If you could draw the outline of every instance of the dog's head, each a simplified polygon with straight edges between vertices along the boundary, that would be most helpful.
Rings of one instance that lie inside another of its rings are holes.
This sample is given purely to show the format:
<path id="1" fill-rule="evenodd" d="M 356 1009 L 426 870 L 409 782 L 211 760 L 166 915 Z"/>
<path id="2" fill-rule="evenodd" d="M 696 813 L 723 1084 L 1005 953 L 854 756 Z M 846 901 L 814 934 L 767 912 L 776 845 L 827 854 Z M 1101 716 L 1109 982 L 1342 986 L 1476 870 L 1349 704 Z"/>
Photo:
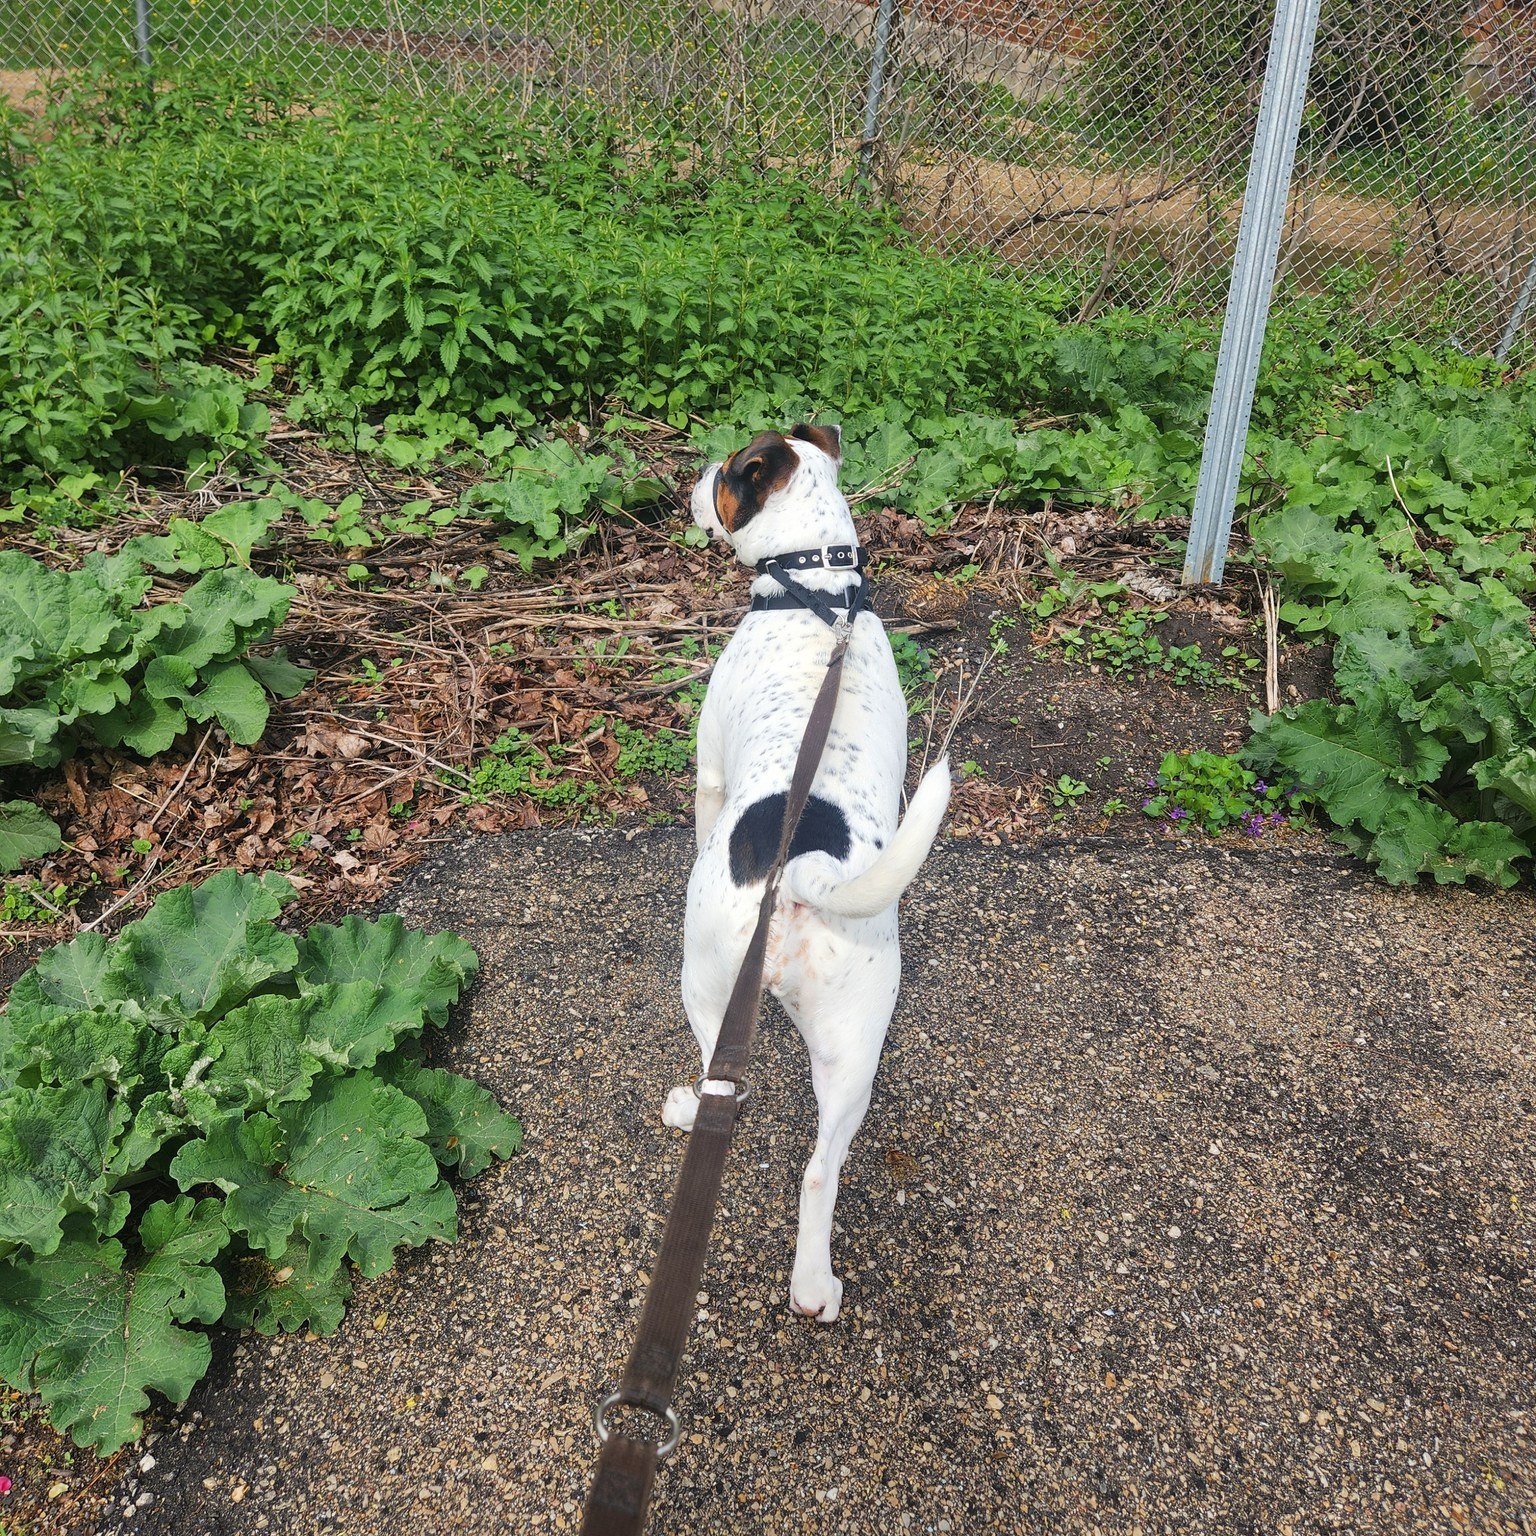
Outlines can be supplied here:
<path id="1" fill-rule="evenodd" d="M 841 460 L 841 434 L 838 426 L 799 424 L 786 433 L 763 431 L 720 463 L 708 466 L 695 485 L 691 502 L 694 521 L 713 536 L 728 543 L 742 562 L 751 566 L 763 558 L 825 543 L 856 543 L 851 514 L 836 481 Z"/>

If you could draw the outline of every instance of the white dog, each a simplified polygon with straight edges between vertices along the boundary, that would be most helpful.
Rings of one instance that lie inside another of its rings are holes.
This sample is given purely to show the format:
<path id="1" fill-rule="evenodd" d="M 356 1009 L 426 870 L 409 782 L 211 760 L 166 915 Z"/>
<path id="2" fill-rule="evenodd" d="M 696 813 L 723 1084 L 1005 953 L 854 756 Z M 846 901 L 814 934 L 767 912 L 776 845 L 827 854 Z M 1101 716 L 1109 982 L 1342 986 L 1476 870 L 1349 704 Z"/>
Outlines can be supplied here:
<path id="1" fill-rule="evenodd" d="M 907 710 L 889 641 L 877 616 L 858 611 L 826 749 L 791 849 L 767 952 L 766 983 L 792 1018 L 808 1048 L 819 1114 L 816 1144 L 804 1174 L 789 1305 L 830 1324 L 839 1315 L 842 1285 L 831 1268 L 830 1237 L 840 1170 L 865 1113 L 901 978 L 896 903 L 929 851 L 948 803 L 951 779 L 946 759 L 925 776 L 897 826 L 907 761 Z M 776 856 L 792 769 L 834 637 L 828 623 L 801 605 L 771 576 L 760 574 L 752 586 L 753 606 L 716 664 L 698 724 L 697 854 L 688 889 L 681 993 L 706 1068 L 757 916 L 766 873 Z M 798 581 L 846 611 L 863 584 L 854 521 L 836 482 L 842 448 L 837 427 L 800 425 L 788 435 L 767 431 L 701 476 L 691 500 L 695 521 L 759 571 L 774 559 Z M 699 1103 L 693 1088 L 680 1086 L 669 1094 L 662 1116 L 669 1126 L 691 1130 Z M 706 1084 L 704 1092 L 731 1092 L 727 1084 Z"/>

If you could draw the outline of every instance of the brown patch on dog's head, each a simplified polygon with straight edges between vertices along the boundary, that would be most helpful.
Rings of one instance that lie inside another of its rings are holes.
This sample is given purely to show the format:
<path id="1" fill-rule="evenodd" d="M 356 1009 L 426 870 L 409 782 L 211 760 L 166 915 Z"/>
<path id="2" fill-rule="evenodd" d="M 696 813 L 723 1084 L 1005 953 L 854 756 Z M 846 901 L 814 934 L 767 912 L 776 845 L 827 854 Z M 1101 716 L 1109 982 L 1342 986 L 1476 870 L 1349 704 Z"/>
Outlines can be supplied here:
<path id="1" fill-rule="evenodd" d="M 725 460 L 720 469 L 715 492 L 715 505 L 721 522 L 729 533 L 736 534 L 758 513 L 769 496 L 787 485 L 799 462 L 795 451 L 781 433 L 765 430 Z"/>
<path id="2" fill-rule="evenodd" d="M 817 425 L 801 423 L 794 426 L 789 433 L 790 437 L 813 444 L 824 452 L 836 463 L 841 462 L 841 434 L 840 427 L 834 424 Z"/>

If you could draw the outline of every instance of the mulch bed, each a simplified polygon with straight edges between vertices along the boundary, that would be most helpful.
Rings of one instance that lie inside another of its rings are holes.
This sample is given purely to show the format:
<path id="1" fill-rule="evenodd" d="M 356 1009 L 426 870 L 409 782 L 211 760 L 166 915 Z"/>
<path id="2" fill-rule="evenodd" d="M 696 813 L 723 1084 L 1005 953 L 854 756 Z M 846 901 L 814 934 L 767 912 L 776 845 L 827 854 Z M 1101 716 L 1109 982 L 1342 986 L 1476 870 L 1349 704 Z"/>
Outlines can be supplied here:
<path id="1" fill-rule="evenodd" d="M 689 786 L 678 777 L 617 772 L 623 731 L 688 734 L 710 661 L 743 612 L 748 577 L 716 550 L 691 550 L 676 535 L 688 523 L 681 491 L 650 520 L 604 517 L 579 552 L 553 569 L 524 573 L 490 522 L 461 518 L 434 537 L 395 536 L 359 557 L 315 541 L 291 513 L 252 564 L 295 585 L 298 594 L 277 640 L 316 677 L 296 699 L 275 702 L 266 734 L 256 747 L 235 746 L 212 727 L 149 762 L 120 752 L 90 751 L 37 781 L 36 798 L 62 825 L 67 847 L 27 872 L 59 912 L 0 929 L 14 954 L 87 926 L 117 927 L 166 889 L 224 867 L 282 871 L 298 888 L 308 918 L 376 901 L 392 877 L 455 827 L 491 831 L 587 821 L 678 819 L 690 813 Z M 1049 504 L 1031 513 L 995 505 L 966 508 L 940 536 L 879 504 L 861 508 L 864 539 L 888 568 L 878 576 L 882 614 L 929 645 L 940 675 L 919 730 L 932 743 L 948 734 L 960 712 L 982 722 L 1025 675 L 1013 661 L 982 676 L 988 616 L 1051 583 L 1048 557 L 1093 578 L 1129 571 L 1215 637 L 1253 631 L 1240 592 L 1185 597 L 1153 567 L 1158 525 L 1124 525 L 1102 508 Z M 334 450 L 316 435 L 280 425 L 271 442 L 292 490 L 332 500 L 359 489 L 374 516 L 417 497 L 450 502 L 472 471 L 382 478 L 378 463 Z M 988 759 L 986 781 L 960 787 L 953 831 L 995 840 L 1025 835 L 1047 809 L 1027 750 L 972 734 L 955 749 Z M 109 528 L 20 536 L 54 561 L 109 547 L 239 496 L 238 487 L 213 485 L 193 495 L 164 491 Z M 504 794 L 476 788 L 476 769 L 508 731 L 539 754 L 528 793 Z M 649 431 L 642 446 L 665 483 L 686 484 L 683 438 Z M 365 558 L 375 580 L 362 586 L 344 574 L 353 558 Z M 478 592 L 463 589 L 462 573 L 479 565 L 491 572 Z M 540 792 L 563 780 L 577 791 L 567 803 Z M 155 600 L 174 599 L 178 586 L 160 583 Z M 1239 722 L 1237 699 L 1216 702 Z M 1038 634 L 1082 619 L 1081 609 Z"/>

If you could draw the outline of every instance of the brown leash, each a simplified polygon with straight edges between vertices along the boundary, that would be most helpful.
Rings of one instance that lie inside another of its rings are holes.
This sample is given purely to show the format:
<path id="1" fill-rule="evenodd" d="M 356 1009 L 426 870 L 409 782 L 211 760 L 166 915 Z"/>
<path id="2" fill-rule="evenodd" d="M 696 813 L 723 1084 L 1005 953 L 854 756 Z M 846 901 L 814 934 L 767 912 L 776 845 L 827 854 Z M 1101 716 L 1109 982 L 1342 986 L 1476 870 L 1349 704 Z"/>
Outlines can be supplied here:
<path id="1" fill-rule="evenodd" d="M 634 1344 L 620 1383 L 596 1408 L 595 1424 L 602 1447 L 584 1515 L 582 1536 L 638 1536 L 644 1527 L 657 1462 L 679 1443 L 681 1430 L 673 1401 L 734 1126 L 748 1090 L 744 1082 L 760 1012 L 768 931 L 791 841 L 806 803 L 829 733 L 851 630 L 846 620 L 834 627 L 834 646 L 798 753 L 787 798 L 778 854 L 767 876 L 757 923 L 733 989 L 707 1072 L 697 1085 L 699 1104 Z M 634 1438 L 607 1424 L 609 1410 L 620 1404 L 645 1410 L 665 1421 L 668 1433 L 661 1442 Z M 730 1082 L 736 1091 L 728 1095 L 701 1092 L 705 1082 Z"/>

